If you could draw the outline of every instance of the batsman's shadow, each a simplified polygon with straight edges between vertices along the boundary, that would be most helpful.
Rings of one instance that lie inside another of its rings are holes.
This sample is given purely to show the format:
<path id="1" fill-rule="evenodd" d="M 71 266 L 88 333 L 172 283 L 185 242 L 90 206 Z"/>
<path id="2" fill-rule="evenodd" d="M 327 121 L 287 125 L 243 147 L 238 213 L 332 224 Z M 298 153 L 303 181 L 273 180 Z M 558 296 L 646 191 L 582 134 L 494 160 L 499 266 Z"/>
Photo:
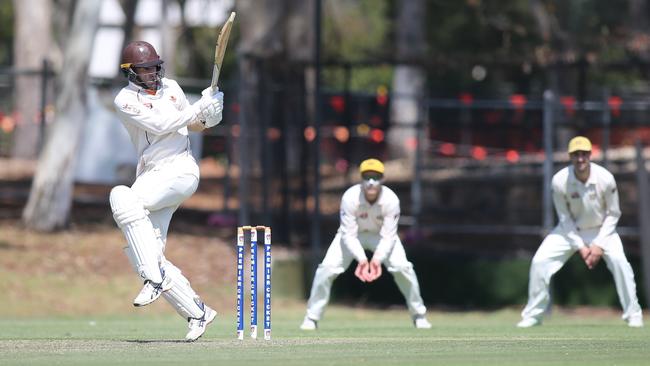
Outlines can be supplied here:
<path id="1" fill-rule="evenodd" d="M 184 340 L 174 339 L 149 340 L 133 339 L 128 339 L 130 340 L 125 340 L 125 342 L 130 343 L 144 344 L 157 343 L 192 343 Z"/>

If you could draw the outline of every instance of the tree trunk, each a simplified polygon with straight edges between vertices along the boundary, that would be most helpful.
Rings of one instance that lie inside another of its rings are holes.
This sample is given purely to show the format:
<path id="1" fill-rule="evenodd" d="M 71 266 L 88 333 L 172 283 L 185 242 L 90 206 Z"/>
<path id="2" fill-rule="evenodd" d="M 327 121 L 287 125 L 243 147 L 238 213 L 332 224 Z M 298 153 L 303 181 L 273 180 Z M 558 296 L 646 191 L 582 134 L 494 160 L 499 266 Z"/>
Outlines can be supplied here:
<path id="1" fill-rule="evenodd" d="M 631 27 L 634 30 L 648 30 L 649 20 L 649 12 L 647 0 L 629 0 L 629 6 L 628 11 L 630 19 Z"/>
<path id="2" fill-rule="evenodd" d="M 175 74 L 174 65 L 176 65 L 176 50 L 177 36 L 174 28 L 169 20 L 169 12 L 171 0 L 163 0 L 161 4 L 161 12 L 162 16 L 158 26 L 161 37 L 160 55 L 165 61 L 167 66 L 165 74 L 172 78 Z"/>
<path id="3" fill-rule="evenodd" d="M 51 28 L 50 24 L 51 14 L 51 6 L 50 1 L 34 0 L 14 0 L 15 18 L 14 29 L 15 33 L 14 52 L 14 67 L 20 71 L 36 71 L 42 68 L 42 64 L 47 55 L 51 39 Z M 16 79 L 16 95 L 15 108 L 18 113 L 17 124 L 13 141 L 12 156 L 18 158 L 36 158 L 39 150 L 39 136 L 41 89 L 41 82 L 39 74 L 31 75 L 25 75 L 17 74 Z"/>
<path id="4" fill-rule="evenodd" d="M 409 64 L 399 64 L 395 67 L 390 104 L 391 125 L 388 134 L 387 141 L 389 148 L 390 156 L 394 158 L 406 158 L 412 162 L 415 152 L 409 142 L 415 140 L 417 123 L 420 118 L 420 105 L 423 97 L 426 78 L 426 73 L 421 67 L 412 64 L 423 59 L 426 45 L 424 30 L 425 2 L 421 0 L 405 0 L 397 2 L 398 14 L 395 39 L 398 63 L 411 63 Z"/>
<path id="5" fill-rule="evenodd" d="M 300 68 L 306 61 L 311 61 L 312 47 L 311 1 L 297 0 L 238 0 L 237 8 L 240 36 L 238 48 L 239 58 L 240 84 L 239 96 L 241 133 L 235 146 L 235 153 L 239 155 L 241 169 L 239 190 L 240 194 L 240 221 L 247 222 L 249 213 L 246 204 L 248 176 L 251 168 L 259 168 L 255 162 L 261 162 L 263 158 L 259 143 L 253 143 L 255 136 L 261 135 L 252 133 L 262 128 L 266 117 L 260 115 L 260 109 L 278 90 L 270 91 L 265 85 L 283 85 L 282 98 L 276 98 L 281 103 L 273 106 L 280 114 L 287 115 L 296 110 L 296 105 L 306 102 L 304 93 L 293 93 L 303 89 L 296 85 L 304 85 L 304 75 Z M 287 138 L 285 147 L 289 156 L 299 156 L 302 148 L 302 128 L 295 128 L 300 130 L 298 139 Z M 290 171 L 296 171 L 295 161 L 284 160 L 273 162 L 277 166 L 281 165 Z M 296 132 L 284 130 L 285 135 Z M 304 117 L 296 119 L 304 122 Z M 265 73 L 261 68 L 271 71 Z"/>
<path id="6" fill-rule="evenodd" d="M 39 161 L 28 201 L 23 213 L 23 219 L 27 227 L 42 231 L 51 231 L 65 227 L 68 221 L 73 191 L 73 179 L 77 149 L 87 113 L 86 91 L 88 87 L 87 74 L 94 38 L 98 24 L 101 1 L 79 1 L 76 7 L 69 39 L 64 54 L 64 66 L 61 70 L 57 84 L 60 89 L 56 102 L 56 118 L 47 136 L 44 148 Z"/>
<path id="7" fill-rule="evenodd" d="M 135 25 L 135 15 L 139 0 L 121 0 L 122 8 L 125 14 L 125 21 L 123 25 L 124 37 L 122 45 L 121 50 L 123 50 L 129 42 L 133 41 L 133 36 Z"/>
<path id="8" fill-rule="evenodd" d="M 643 148 L 640 139 L 635 140 L 637 172 L 638 210 L 639 241 L 641 249 L 641 275 L 637 274 L 637 278 L 641 277 L 644 291 L 646 303 L 650 303 L 650 226 L 647 224 L 650 219 L 650 193 L 649 195 L 650 184 L 648 174 L 646 167 L 646 162 L 643 155 Z"/>
<path id="9" fill-rule="evenodd" d="M 650 8 L 647 0 L 630 0 L 628 7 L 629 18 L 627 48 L 637 57 L 646 62 L 650 61 L 650 45 L 648 41 L 648 34 L 650 30 L 650 25 L 649 12 Z"/>
<path id="10" fill-rule="evenodd" d="M 268 59 L 278 57 L 278 61 L 289 62 L 302 62 L 311 61 L 312 51 L 313 26 L 312 21 L 312 1 L 296 0 L 238 0 L 237 7 L 240 36 L 239 53 L 246 55 L 254 55 L 255 57 Z"/>

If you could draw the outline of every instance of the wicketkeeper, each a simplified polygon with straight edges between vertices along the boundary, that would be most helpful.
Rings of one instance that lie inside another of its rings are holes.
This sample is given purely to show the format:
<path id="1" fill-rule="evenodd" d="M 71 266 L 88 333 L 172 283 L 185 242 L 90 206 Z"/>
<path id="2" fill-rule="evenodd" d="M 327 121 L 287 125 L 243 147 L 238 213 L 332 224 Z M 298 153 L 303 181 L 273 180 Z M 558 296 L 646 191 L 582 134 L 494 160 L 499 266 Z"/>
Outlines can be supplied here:
<path id="1" fill-rule="evenodd" d="M 404 297 L 416 328 L 427 329 L 432 327 L 425 316 L 426 309 L 420 294 L 419 284 L 412 264 L 407 259 L 403 246 L 397 233 L 398 221 L 400 214 L 400 201 L 396 194 L 389 188 L 383 185 L 384 165 L 377 159 L 367 159 L 360 164 L 362 183 L 352 186 L 343 194 L 340 210 L 340 226 L 323 260 L 316 271 L 307 306 L 307 311 L 300 328 L 304 330 L 315 330 L 329 300 L 331 288 L 334 280 L 349 267 L 354 258 L 358 264 L 354 274 L 363 282 L 372 282 L 382 275 L 382 262 L 391 274 Z M 373 256 L 369 261 L 363 249 L 373 251 Z"/>
<path id="2" fill-rule="evenodd" d="M 164 77 L 163 62 L 152 45 L 142 41 L 135 41 L 128 44 L 122 54 L 121 70 L 129 82 L 115 98 L 114 104 L 122 123 L 128 132 L 138 154 L 137 177 L 131 188 L 123 185 L 114 187 L 109 196 L 114 219 L 124 234 L 128 244 L 124 249 L 131 264 L 144 281 L 143 288 L 133 301 L 134 306 L 144 306 L 150 304 L 162 295 L 188 323 L 189 331 L 186 336 L 186 341 L 194 341 L 204 334 L 207 325 L 215 319 L 217 313 L 203 302 L 191 287 L 188 280 L 175 265 L 165 258 L 164 252 L 169 224 L 173 214 L 182 202 L 193 194 L 197 188 L 199 180 L 199 168 L 191 153 L 188 129 L 199 131 L 216 125 L 222 120 L 223 93 L 207 88 L 200 100 L 191 105 L 176 81 Z"/>
<path id="3" fill-rule="evenodd" d="M 587 138 L 578 135 L 569 142 L 568 149 L 571 165 L 564 168 L 554 175 L 552 181 L 553 200 L 559 221 L 557 226 L 543 241 L 533 258 L 530 270 L 528 303 L 522 313 L 522 319 L 516 326 L 523 328 L 540 325 L 543 314 L 550 302 L 549 285 L 551 278 L 575 252 L 579 252 L 587 267 L 592 270 L 602 258 L 613 275 L 618 296 L 623 309 L 622 317 L 630 327 L 643 327 L 642 313 L 637 297 L 633 271 L 625 255 L 620 237 L 615 230 L 621 214 L 617 186 L 613 175 L 601 166 L 590 162 L 592 144 Z"/>

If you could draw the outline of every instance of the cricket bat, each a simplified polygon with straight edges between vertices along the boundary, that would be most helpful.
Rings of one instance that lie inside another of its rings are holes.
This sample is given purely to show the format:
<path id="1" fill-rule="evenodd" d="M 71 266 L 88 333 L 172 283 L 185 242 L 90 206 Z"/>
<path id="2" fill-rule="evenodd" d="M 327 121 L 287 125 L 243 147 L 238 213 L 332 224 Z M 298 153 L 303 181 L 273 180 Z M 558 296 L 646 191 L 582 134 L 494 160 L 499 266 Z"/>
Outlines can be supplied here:
<path id="1" fill-rule="evenodd" d="M 236 13 L 232 11 L 228 19 L 224 24 L 220 32 L 216 43 L 215 50 L 215 55 L 214 62 L 211 85 L 212 92 L 216 92 L 218 80 L 219 78 L 225 52 L 230 34 L 234 21 Z"/>

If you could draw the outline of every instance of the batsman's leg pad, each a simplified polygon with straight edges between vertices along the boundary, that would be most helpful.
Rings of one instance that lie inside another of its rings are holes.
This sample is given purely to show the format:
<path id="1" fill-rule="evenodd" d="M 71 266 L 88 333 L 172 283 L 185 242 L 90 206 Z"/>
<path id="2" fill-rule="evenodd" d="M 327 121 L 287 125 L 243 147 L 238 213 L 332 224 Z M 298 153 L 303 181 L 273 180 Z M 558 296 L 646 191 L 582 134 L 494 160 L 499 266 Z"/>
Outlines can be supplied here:
<path id="1" fill-rule="evenodd" d="M 128 246 L 123 247 L 123 250 L 130 264 L 136 273 L 138 272 L 138 263 L 137 265 L 135 254 L 130 246 L 126 245 Z"/>
<path id="2" fill-rule="evenodd" d="M 186 319 L 191 318 L 201 318 L 204 314 L 204 305 L 200 298 L 191 287 L 190 283 L 183 275 L 180 270 L 169 261 L 165 261 L 164 268 L 166 277 L 170 278 L 172 283 L 170 290 L 163 293 L 162 295 L 177 312 L 181 316 Z"/>
<path id="3" fill-rule="evenodd" d="M 159 243 L 160 239 L 148 217 L 148 213 L 135 193 L 129 187 L 123 186 L 116 186 L 111 190 L 110 197 L 110 202 L 114 219 L 126 237 L 130 250 L 127 254 L 140 276 L 155 283 L 162 283 L 162 276 L 160 266 L 161 255 L 160 248 L 163 246 Z"/>

